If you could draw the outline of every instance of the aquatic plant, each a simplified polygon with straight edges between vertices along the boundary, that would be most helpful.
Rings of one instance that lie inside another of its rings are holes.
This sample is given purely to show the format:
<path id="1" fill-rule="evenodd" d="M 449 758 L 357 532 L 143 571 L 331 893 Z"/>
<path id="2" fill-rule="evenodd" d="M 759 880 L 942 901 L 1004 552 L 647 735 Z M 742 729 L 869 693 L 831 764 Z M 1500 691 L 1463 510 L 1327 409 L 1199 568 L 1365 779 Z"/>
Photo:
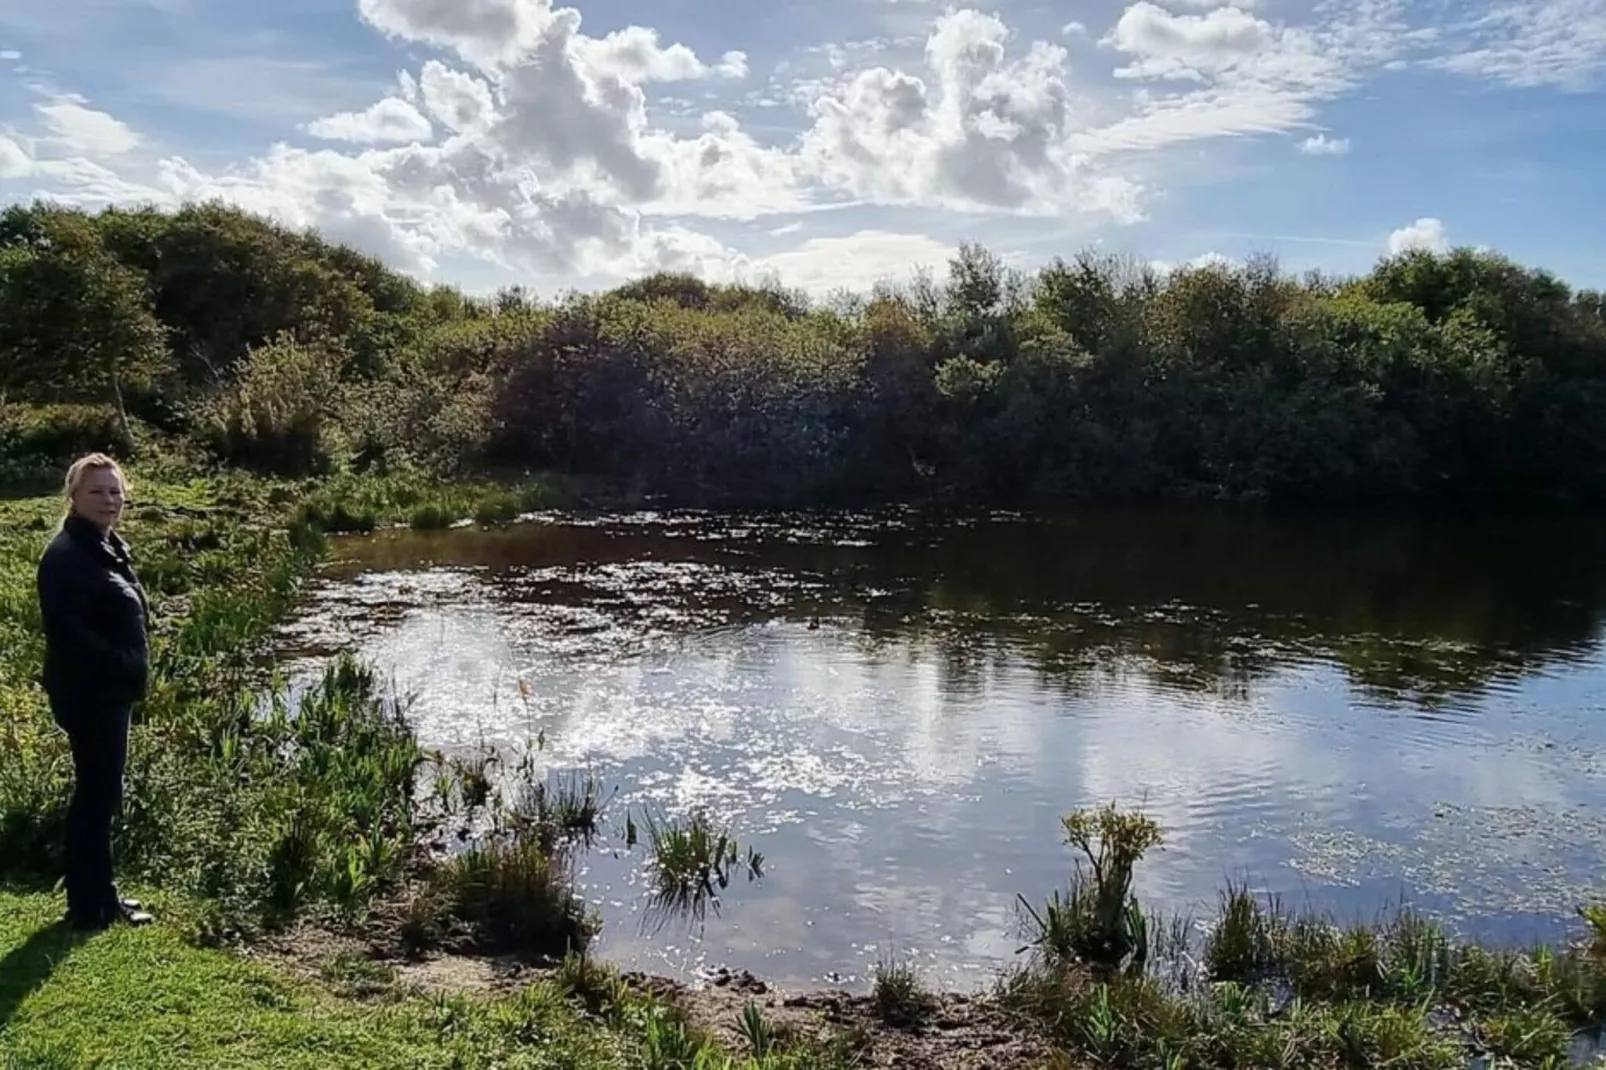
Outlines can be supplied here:
<path id="1" fill-rule="evenodd" d="M 1279 912 L 1274 901 L 1263 907 L 1246 886 L 1229 884 L 1221 894 L 1219 914 L 1206 942 L 1204 957 L 1208 978 L 1213 981 L 1230 981 L 1249 984 L 1262 980 L 1275 967 L 1278 958 Z"/>
<path id="2" fill-rule="evenodd" d="M 1113 803 L 1097 811 L 1077 810 L 1061 818 L 1066 843 L 1080 853 L 1067 895 L 1055 891 L 1040 912 L 1021 896 L 1019 900 L 1035 927 L 1028 945 L 1052 959 L 1080 962 L 1110 972 L 1120 969 L 1141 972 L 1149 950 L 1148 918 L 1131 891 L 1134 867 L 1147 851 L 1164 842 L 1159 825 L 1143 814 L 1120 812 Z"/>
<path id="3" fill-rule="evenodd" d="M 1435 921 L 1406 909 L 1371 924 L 1338 925 L 1320 915 L 1286 913 L 1274 899 L 1257 899 L 1245 885 L 1228 885 L 1198 953 L 1208 985 L 1198 986 L 1166 961 L 1115 970 L 1077 950 L 1091 941 L 1099 915 L 1090 877 L 1071 898 L 1055 897 L 1037 920 L 1037 954 L 999 983 L 995 998 L 1040 1024 L 1073 1065 L 1209 1067 L 1409 1068 L 1413 1070 L 1462 1070 L 1477 1049 L 1512 1067 L 1563 1067 L 1574 1029 L 1597 1029 L 1606 1023 L 1606 965 L 1592 942 L 1525 953 L 1458 943 Z M 1104 818 L 1108 828 L 1135 827 Z"/>
<path id="4" fill-rule="evenodd" d="M 476 523 L 488 527 L 508 524 L 517 519 L 520 514 L 521 500 L 517 495 L 510 493 L 498 493 L 485 496 L 476 504 L 473 515 Z"/>
<path id="5" fill-rule="evenodd" d="M 699 920 L 711 905 L 717 912 L 720 892 L 728 888 L 735 875 L 744 871 L 750 881 L 763 877 L 764 855 L 749 847 L 745 852 L 728 829 L 718 829 L 701 810 L 679 820 L 643 810 L 641 827 L 645 830 L 653 889 L 653 903 L 648 915 L 665 920 L 674 914 Z M 627 843 L 633 846 L 637 839 L 637 827 L 633 817 L 627 817 Z"/>
<path id="6" fill-rule="evenodd" d="M 518 772 L 517 794 L 504 818 L 549 850 L 572 844 L 591 846 L 599 836 L 604 805 L 602 781 L 593 774 L 575 771 L 554 775 L 543 781 L 533 781 L 528 756 Z"/>
<path id="7" fill-rule="evenodd" d="M 515 833 L 492 834 L 443 863 L 429 874 L 428 883 L 444 906 L 449 921 L 465 926 L 470 944 L 477 949 L 507 951 L 558 959 L 574 951 L 583 951 L 595 933 L 598 922 L 574 893 L 571 880 L 561 861 L 538 842 Z"/>

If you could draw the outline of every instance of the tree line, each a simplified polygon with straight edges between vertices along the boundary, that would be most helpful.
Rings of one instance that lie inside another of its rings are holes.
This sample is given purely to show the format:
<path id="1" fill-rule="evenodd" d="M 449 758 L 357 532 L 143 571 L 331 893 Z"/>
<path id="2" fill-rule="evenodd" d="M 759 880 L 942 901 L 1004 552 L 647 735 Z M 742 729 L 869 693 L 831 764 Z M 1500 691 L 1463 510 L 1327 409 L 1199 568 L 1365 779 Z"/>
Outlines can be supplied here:
<path id="1" fill-rule="evenodd" d="M 216 463 L 292 474 L 417 468 L 448 477 L 509 466 L 602 476 L 638 491 L 706 504 L 808 504 L 921 499 L 996 505 L 1180 497 L 1271 500 L 1606 500 L 1606 298 L 1573 289 L 1550 273 L 1483 251 L 1411 252 L 1383 259 L 1364 277 L 1289 276 L 1269 260 L 1166 271 L 1086 252 L 1025 275 L 980 246 L 962 246 L 942 280 L 920 274 L 904 283 L 816 302 L 777 286 L 723 286 L 661 273 L 607 292 L 537 300 L 515 287 L 487 299 L 417 283 L 363 254 L 220 204 L 97 213 L 37 202 L 0 213 L 0 474 L 46 466 L 81 448 L 185 448 Z"/>

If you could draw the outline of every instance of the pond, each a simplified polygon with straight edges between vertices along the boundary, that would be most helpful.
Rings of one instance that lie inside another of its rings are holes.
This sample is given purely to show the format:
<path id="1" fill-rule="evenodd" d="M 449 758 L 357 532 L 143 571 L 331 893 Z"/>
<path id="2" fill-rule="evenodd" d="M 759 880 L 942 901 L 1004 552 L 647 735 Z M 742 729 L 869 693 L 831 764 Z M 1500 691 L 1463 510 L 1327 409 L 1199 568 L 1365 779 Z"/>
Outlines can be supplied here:
<path id="1" fill-rule="evenodd" d="M 861 985 L 880 956 L 913 958 L 935 984 L 972 989 L 1012 962 L 1020 943 L 1018 894 L 1036 903 L 1065 883 L 1070 861 L 1057 820 L 1067 809 L 1112 801 L 1144 808 L 1164 825 L 1167 843 L 1139 868 L 1138 894 L 1156 909 L 1208 919 L 1229 879 L 1353 920 L 1407 901 L 1477 938 L 1517 943 L 1562 937 L 1599 883 L 1606 842 L 1605 520 L 1583 517 L 1365 519 L 1208 509 L 1141 509 L 1064 514 L 542 515 L 508 529 L 389 533 L 344 541 L 281 638 L 294 672 L 308 673 L 334 649 L 355 649 L 409 694 L 424 743 L 450 751 L 488 742 L 513 755 L 538 738 L 551 771 L 593 770 L 611 792 L 610 817 L 649 803 L 679 815 L 702 809 L 768 859 L 761 881 L 736 881 L 703 924 L 646 925 L 641 852 L 594 850 L 583 859 L 580 885 L 605 918 L 600 952 L 623 966 L 676 976 L 721 964 L 788 985 Z"/>

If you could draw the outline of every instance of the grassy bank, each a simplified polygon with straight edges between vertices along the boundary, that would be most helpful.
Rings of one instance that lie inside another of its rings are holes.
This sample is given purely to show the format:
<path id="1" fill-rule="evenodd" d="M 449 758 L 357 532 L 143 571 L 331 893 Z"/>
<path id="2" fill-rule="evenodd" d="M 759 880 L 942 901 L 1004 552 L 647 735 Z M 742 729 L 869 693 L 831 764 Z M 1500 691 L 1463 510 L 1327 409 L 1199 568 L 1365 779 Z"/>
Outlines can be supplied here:
<path id="1" fill-rule="evenodd" d="M 566 1067 L 589 1070 L 629 1065 L 615 1037 L 580 1018 L 553 985 L 538 985 L 510 999 L 431 998 L 399 991 L 382 970 L 355 971 L 330 963 L 330 983 L 290 980 L 284 974 L 227 952 L 195 948 L 169 924 L 142 931 L 118 930 L 81 940 L 59 926 L 59 904 L 47 896 L 0 893 L 0 1067 L 12 1070 L 64 1070 L 88 1066 L 134 1070 L 178 1068 L 472 1067 Z M 353 985 L 361 979 L 363 998 L 352 998 Z"/>

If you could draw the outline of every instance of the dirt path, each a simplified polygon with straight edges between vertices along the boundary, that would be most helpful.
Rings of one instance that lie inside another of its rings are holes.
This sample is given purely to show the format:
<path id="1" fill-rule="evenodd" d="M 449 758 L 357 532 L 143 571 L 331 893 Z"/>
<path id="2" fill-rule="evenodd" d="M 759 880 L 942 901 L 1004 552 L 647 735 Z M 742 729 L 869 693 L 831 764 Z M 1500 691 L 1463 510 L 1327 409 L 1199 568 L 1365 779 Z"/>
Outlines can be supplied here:
<path id="1" fill-rule="evenodd" d="M 871 998 L 842 991 L 789 991 L 776 988 L 746 972 L 719 971 L 706 982 L 694 984 L 640 974 L 623 974 L 625 983 L 678 1006 L 696 1027 L 718 1037 L 731 1052 L 747 1048 L 739 1029 L 743 1011 L 750 1002 L 778 1032 L 827 1040 L 834 1036 L 849 1036 L 863 1067 L 915 1070 L 1010 1070 L 1048 1066 L 1049 1052 L 1028 1024 L 987 997 L 952 994 L 938 995 L 911 1025 L 892 1025 L 883 1020 Z M 331 963 L 367 962 L 393 979 L 389 985 L 424 991 L 491 995 L 509 993 L 552 976 L 552 970 L 511 959 L 445 953 L 415 960 L 380 956 L 366 940 L 306 928 L 241 947 L 241 953 L 303 977 L 341 984 L 338 970 L 331 971 Z"/>

